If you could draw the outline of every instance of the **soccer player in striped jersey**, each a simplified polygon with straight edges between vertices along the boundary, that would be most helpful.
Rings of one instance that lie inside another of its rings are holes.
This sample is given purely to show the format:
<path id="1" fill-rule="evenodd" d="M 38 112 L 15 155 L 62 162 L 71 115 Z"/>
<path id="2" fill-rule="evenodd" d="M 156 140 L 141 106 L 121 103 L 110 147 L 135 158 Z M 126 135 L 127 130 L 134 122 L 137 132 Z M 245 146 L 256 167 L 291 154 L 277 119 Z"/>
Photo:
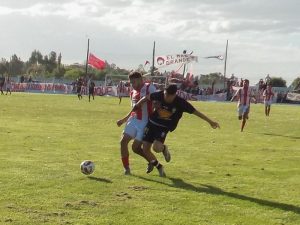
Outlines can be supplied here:
<path id="1" fill-rule="evenodd" d="M 121 104 L 122 98 L 122 96 L 124 92 L 125 88 L 125 83 L 124 85 L 123 81 L 120 81 L 117 87 L 117 92 L 119 100 L 119 104 Z"/>
<path id="2" fill-rule="evenodd" d="M 150 173 L 155 166 L 159 172 L 159 176 L 164 177 L 166 176 L 163 165 L 159 163 L 155 155 L 151 151 L 151 146 L 155 152 L 160 153 L 164 155 L 166 161 L 169 162 L 171 158 L 171 156 L 167 146 L 164 144 L 167 134 L 175 130 L 184 112 L 191 114 L 193 114 L 209 123 L 212 128 L 215 129 L 220 127 L 218 123 L 212 120 L 202 113 L 196 109 L 188 102 L 184 99 L 178 96 L 177 95 L 177 86 L 171 84 L 163 90 L 148 95 L 142 98 L 135 106 L 132 111 L 139 109 L 141 105 L 148 101 L 155 101 L 156 103 L 155 111 L 150 115 L 149 120 L 145 128 L 143 139 L 143 150 L 146 157 L 150 163 L 148 164 L 147 173 Z"/>
<path id="3" fill-rule="evenodd" d="M 273 100 L 274 93 L 272 92 L 272 88 L 270 84 L 268 84 L 266 89 L 264 90 L 263 95 L 264 99 L 265 111 L 265 115 L 268 116 L 269 116 L 272 102 Z"/>
<path id="4" fill-rule="evenodd" d="M 125 171 L 125 175 L 130 175 L 131 171 L 130 170 L 128 145 L 131 140 L 134 139 L 132 146 L 132 150 L 137 154 L 145 158 L 142 148 L 141 149 L 144 130 L 147 123 L 149 115 L 152 113 L 152 102 L 145 102 L 137 111 L 133 112 L 124 118 L 117 121 L 117 125 L 120 126 L 124 123 L 127 122 L 124 130 L 122 136 L 120 143 L 121 145 L 121 155 L 123 166 Z M 156 88 L 152 84 L 143 82 L 143 78 L 140 72 L 132 72 L 129 76 L 130 83 L 133 89 L 130 94 L 132 108 L 141 98 L 155 92 Z"/>
<path id="5" fill-rule="evenodd" d="M 236 92 L 232 98 L 231 101 L 232 101 L 236 98 L 238 98 L 238 119 L 241 120 L 242 120 L 241 125 L 241 132 L 243 132 L 246 122 L 249 118 L 250 106 L 251 99 L 254 99 L 256 103 L 256 99 L 253 93 L 253 92 L 249 86 L 249 80 L 247 79 L 246 78 L 243 82 L 243 87 L 236 91 Z"/>

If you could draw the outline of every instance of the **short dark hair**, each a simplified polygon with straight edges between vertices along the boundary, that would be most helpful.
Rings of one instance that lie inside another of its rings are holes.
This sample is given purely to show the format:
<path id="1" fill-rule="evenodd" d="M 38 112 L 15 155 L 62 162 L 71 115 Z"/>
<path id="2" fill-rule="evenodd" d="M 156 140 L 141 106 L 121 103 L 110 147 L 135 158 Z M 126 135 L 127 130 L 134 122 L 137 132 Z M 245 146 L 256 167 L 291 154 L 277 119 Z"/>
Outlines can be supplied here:
<path id="1" fill-rule="evenodd" d="M 249 83 L 249 81 L 250 80 L 246 79 L 243 81 Z"/>
<path id="2" fill-rule="evenodd" d="M 176 94 L 177 90 L 177 85 L 171 84 L 172 85 L 168 85 L 165 89 L 167 93 L 167 94 L 172 95 Z"/>
<path id="3" fill-rule="evenodd" d="M 142 78 L 142 74 L 139 72 L 136 71 L 132 72 L 128 75 L 129 79 L 131 79 Z"/>

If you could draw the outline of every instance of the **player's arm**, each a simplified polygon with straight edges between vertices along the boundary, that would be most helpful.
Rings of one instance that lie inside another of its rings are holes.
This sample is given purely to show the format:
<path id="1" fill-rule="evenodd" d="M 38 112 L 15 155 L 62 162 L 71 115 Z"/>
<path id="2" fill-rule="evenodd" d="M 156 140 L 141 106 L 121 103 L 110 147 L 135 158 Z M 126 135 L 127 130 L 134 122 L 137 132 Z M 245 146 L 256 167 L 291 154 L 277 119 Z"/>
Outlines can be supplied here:
<path id="1" fill-rule="evenodd" d="M 149 100 L 150 102 L 150 93 L 149 95 L 142 97 L 134 106 L 132 110 L 134 111 L 141 107 L 143 104 Z"/>
<path id="2" fill-rule="evenodd" d="M 257 99 L 253 91 L 252 91 L 250 96 L 252 100 L 254 100 L 255 105 L 257 103 Z"/>
<path id="3" fill-rule="evenodd" d="M 233 102 L 236 98 L 237 97 L 240 90 L 238 90 L 238 92 L 237 90 L 233 96 L 230 101 Z"/>
<path id="4" fill-rule="evenodd" d="M 128 120 L 131 115 L 132 111 L 132 109 L 125 117 L 117 121 L 117 126 L 119 126 L 119 127 Z"/>
<path id="5" fill-rule="evenodd" d="M 210 125 L 213 129 L 220 128 L 220 125 L 216 122 L 212 120 L 204 114 L 199 111 L 195 109 L 193 114 L 197 116 L 205 121 L 210 124 Z"/>
<path id="6" fill-rule="evenodd" d="M 149 95 L 147 96 L 146 96 L 142 98 L 137 102 L 139 103 L 136 103 L 128 114 L 123 118 L 117 121 L 117 124 L 119 127 L 128 120 L 132 113 L 133 112 L 135 111 L 142 106 L 142 104 L 148 101 L 149 99 L 150 101 L 150 95 Z"/>
<path id="7" fill-rule="evenodd" d="M 183 107 L 183 111 L 188 113 L 193 114 L 202 119 L 208 123 L 210 124 L 210 125 L 213 129 L 220 128 L 219 124 L 216 122 L 212 120 L 208 117 L 193 107 L 190 103 L 185 100 L 183 100 L 181 104 L 182 104 L 181 106 Z"/>

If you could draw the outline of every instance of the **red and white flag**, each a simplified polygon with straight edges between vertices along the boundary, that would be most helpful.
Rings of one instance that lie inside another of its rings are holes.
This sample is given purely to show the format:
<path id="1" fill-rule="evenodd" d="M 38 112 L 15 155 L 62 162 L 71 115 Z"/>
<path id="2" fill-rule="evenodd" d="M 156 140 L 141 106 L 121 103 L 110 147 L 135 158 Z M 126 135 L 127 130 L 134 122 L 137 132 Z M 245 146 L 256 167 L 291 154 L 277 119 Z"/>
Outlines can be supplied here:
<path id="1" fill-rule="evenodd" d="M 88 64 L 92 66 L 97 69 L 101 70 L 105 68 L 105 61 L 102 60 L 98 58 L 92 54 L 90 53 L 89 55 Z"/>

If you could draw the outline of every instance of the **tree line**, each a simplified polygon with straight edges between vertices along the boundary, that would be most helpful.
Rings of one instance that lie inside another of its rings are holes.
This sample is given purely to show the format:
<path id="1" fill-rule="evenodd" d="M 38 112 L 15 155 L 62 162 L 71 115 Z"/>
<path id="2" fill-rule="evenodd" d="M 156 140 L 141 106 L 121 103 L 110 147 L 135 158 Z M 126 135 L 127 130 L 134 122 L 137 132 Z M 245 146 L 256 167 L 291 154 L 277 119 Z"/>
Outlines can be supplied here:
<path id="1" fill-rule="evenodd" d="M 2 58 L 0 62 L 0 75 L 18 76 L 23 75 L 31 76 L 33 78 L 37 78 L 41 79 L 46 78 L 51 78 L 71 80 L 75 80 L 80 77 L 85 75 L 85 65 L 81 64 L 66 65 L 62 64 L 62 57 L 61 53 L 58 54 L 54 51 L 52 51 L 48 54 L 44 55 L 38 50 L 34 50 L 31 54 L 27 61 L 23 61 L 15 54 L 12 55 L 9 60 Z M 107 75 L 114 76 L 123 75 L 127 75 L 131 72 L 128 70 L 119 68 L 116 64 L 113 63 L 109 64 L 106 60 L 106 66 L 104 70 L 99 70 L 89 67 L 88 74 L 91 74 L 95 80 L 104 80 Z M 205 75 L 201 75 L 199 79 L 199 83 L 210 84 L 214 82 L 218 83 L 223 81 L 223 77 L 221 73 L 212 73 Z M 288 82 L 279 76 L 271 77 L 271 85 L 275 87 L 286 87 Z M 296 87 L 300 85 L 300 77 L 296 77 L 292 84 L 292 87 Z M 148 71 L 145 71 L 143 65 L 139 65 L 137 70 L 143 72 L 141 73 L 145 73 Z"/>
<path id="2" fill-rule="evenodd" d="M 61 53 L 58 54 L 54 51 L 52 51 L 48 54 L 44 55 L 38 50 L 34 50 L 31 54 L 27 61 L 24 61 L 14 53 L 9 60 L 1 57 L 0 64 L 0 75 L 18 76 L 23 75 L 32 76 L 30 77 L 38 79 L 49 78 L 63 79 L 70 80 L 74 80 L 82 76 L 85 76 L 85 65 L 76 63 L 78 64 L 66 65 L 62 64 L 62 57 Z M 100 71 L 90 67 L 88 69 L 88 74 L 92 74 L 95 80 L 104 80 L 107 74 L 114 76 L 115 75 L 127 75 L 131 71 L 117 67 L 114 63 L 110 64 L 106 61 L 106 68 Z"/>

